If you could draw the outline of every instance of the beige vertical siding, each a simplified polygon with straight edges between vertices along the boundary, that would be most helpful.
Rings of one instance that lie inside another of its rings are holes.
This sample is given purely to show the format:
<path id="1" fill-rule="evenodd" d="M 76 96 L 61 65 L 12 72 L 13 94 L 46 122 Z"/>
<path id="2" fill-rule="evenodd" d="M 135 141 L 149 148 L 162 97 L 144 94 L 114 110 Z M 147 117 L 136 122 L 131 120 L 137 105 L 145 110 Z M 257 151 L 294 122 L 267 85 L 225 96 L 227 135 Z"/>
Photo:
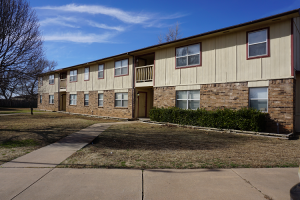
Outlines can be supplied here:
<path id="1" fill-rule="evenodd" d="M 115 89 L 132 88 L 132 59 L 133 58 L 129 57 L 129 75 L 122 76 L 116 77 L 114 75 L 114 65 L 115 61 L 111 61 L 103 63 L 104 65 L 104 79 L 98 79 L 98 64 L 90 65 L 90 78 L 88 81 L 84 81 L 84 67 L 79 68 L 78 71 L 77 82 L 70 82 L 70 71 L 68 71 L 68 73 L 67 92 L 82 91 L 89 91 L 108 90 Z"/>
<path id="2" fill-rule="evenodd" d="M 49 82 L 49 75 L 43 76 L 43 84 L 41 87 L 39 84 L 39 88 L 38 90 L 39 94 L 44 93 L 51 93 L 51 94 L 55 92 L 58 92 L 58 87 L 59 75 L 57 74 L 55 74 L 54 79 L 54 85 L 50 85 Z"/>
<path id="3" fill-rule="evenodd" d="M 286 78 L 291 77 L 291 20 L 284 20 L 273 24 L 256 27 L 250 29 L 217 36 L 193 42 L 193 43 L 202 42 L 202 66 L 189 68 L 175 69 L 175 47 L 176 46 L 156 51 L 155 54 L 155 86 L 167 86 L 182 85 L 199 84 L 214 83 L 261 80 Z M 270 42 L 270 57 L 258 58 L 247 60 L 246 39 L 247 31 L 258 30 L 256 29 L 269 28 Z M 296 22 L 300 24 L 300 20 Z"/>

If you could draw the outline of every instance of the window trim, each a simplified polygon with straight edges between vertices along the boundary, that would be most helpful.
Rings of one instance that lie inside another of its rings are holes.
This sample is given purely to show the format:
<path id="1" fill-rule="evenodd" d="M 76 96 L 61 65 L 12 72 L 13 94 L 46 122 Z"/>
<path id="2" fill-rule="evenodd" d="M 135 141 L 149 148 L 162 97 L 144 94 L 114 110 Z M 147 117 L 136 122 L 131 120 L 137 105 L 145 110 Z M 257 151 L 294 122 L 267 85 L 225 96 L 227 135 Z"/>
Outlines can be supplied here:
<path id="1" fill-rule="evenodd" d="M 104 107 L 104 93 L 98 93 L 98 107 Z M 102 106 L 99 106 L 99 100 L 102 100 Z M 99 98 L 99 94 L 102 94 L 103 96 L 103 98 L 101 99 Z"/>
<path id="2" fill-rule="evenodd" d="M 267 99 L 266 97 L 267 101 L 267 109 L 266 111 L 262 111 L 260 112 L 267 113 L 268 113 L 269 109 L 268 110 L 269 104 L 269 95 L 268 91 L 269 93 L 269 88 L 264 86 L 265 87 L 249 87 L 248 94 L 248 107 L 251 108 L 250 99 L 251 101 L 250 96 L 250 89 L 255 88 L 267 88 Z M 252 100 L 257 100 L 262 99 L 260 100 L 265 100 L 265 98 L 255 98 Z"/>
<path id="3" fill-rule="evenodd" d="M 104 63 L 102 64 L 98 64 L 98 69 L 97 73 L 98 73 L 97 75 L 98 79 L 104 79 L 105 75 L 104 74 L 105 68 L 105 64 Z M 99 78 L 99 69 L 99 65 L 103 65 L 103 78 Z"/>
<path id="4" fill-rule="evenodd" d="M 246 54 L 247 60 L 253 59 L 260 58 L 270 57 L 270 29 L 269 27 L 265 27 L 265 28 L 256 29 L 256 30 L 247 31 L 246 34 Z M 261 55 L 257 56 L 249 57 L 249 43 L 248 38 L 249 33 L 254 32 L 261 31 L 259 30 L 264 30 L 266 29 L 267 31 L 267 54 L 265 55 Z"/>
<path id="5" fill-rule="evenodd" d="M 74 106 L 78 105 L 77 104 L 77 94 L 70 94 L 69 99 L 69 105 Z M 71 95 L 76 95 L 75 98 L 76 96 L 75 100 L 75 104 L 71 104 Z"/>
<path id="6" fill-rule="evenodd" d="M 128 101 L 129 103 L 128 96 L 128 92 L 115 92 L 114 95 L 114 108 L 128 108 Z M 121 105 L 123 105 L 122 102 L 126 99 L 123 99 L 123 94 L 126 93 L 127 93 L 127 107 L 121 106 L 116 106 L 116 100 L 120 100 L 121 99 L 116 99 L 116 94 L 120 94 L 121 93 L 122 94 Z"/>
<path id="7" fill-rule="evenodd" d="M 126 58 L 124 59 L 116 60 L 114 63 L 114 77 L 127 76 L 129 75 L 129 58 Z M 127 74 L 116 75 L 115 72 L 115 68 L 116 70 L 115 66 L 116 62 L 124 60 L 126 60 L 127 59 Z"/>
<path id="8" fill-rule="evenodd" d="M 49 85 L 50 85 L 54 85 L 55 83 L 55 75 L 53 74 L 51 75 L 49 75 Z M 51 84 L 50 81 L 51 80 L 53 80 L 53 83 Z M 53 76 L 53 79 L 50 79 L 51 76 Z"/>
<path id="9" fill-rule="evenodd" d="M 84 94 L 84 106 L 88 106 L 89 106 L 89 94 L 88 94 Z M 87 105 L 86 104 L 86 95 L 88 96 L 87 103 Z"/>
<path id="10" fill-rule="evenodd" d="M 49 95 L 49 104 L 54 104 L 54 95 Z M 53 103 L 51 103 L 50 99 L 51 101 L 51 96 L 53 96 Z"/>
<path id="11" fill-rule="evenodd" d="M 189 68 L 194 67 L 202 66 L 202 42 L 196 42 L 198 43 L 194 43 L 182 46 L 175 47 L 175 69 Z M 200 63 L 197 65 L 192 65 L 180 67 L 177 67 L 177 61 L 176 52 L 177 48 L 188 47 L 186 46 L 196 45 L 194 44 L 199 44 L 200 46 L 200 56 L 199 54 L 200 58 Z"/>
<path id="12" fill-rule="evenodd" d="M 90 79 L 90 67 L 85 67 L 84 70 L 84 81 L 89 81 Z M 88 75 L 88 79 L 85 79 L 85 72 L 86 74 L 85 69 L 88 68 L 89 70 Z"/>
<path id="13" fill-rule="evenodd" d="M 198 99 L 189 99 L 188 96 L 188 92 L 191 91 L 199 91 L 199 95 L 200 95 L 200 90 L 196 89 L 198 90 L 176 90 L 175 96 L 176 95 L 175 101 L 175 105 L 178 109 L 180 107 L 176 106 L 178 105 L 177 101 L 180 100 L 186 100 L 187 102 L 187 108 L 184 109 L 186 110 L 195 110 L 193 109 L 189 109 L 188 106 L 189 106 L 188 101 L 191 100 L 198 100 Z M 187 92 L 187 99 L 177 99 L 177 92 L 181 92 L 179 91 L 183 91 Z M 199 96 L 199 109 L 200 109 L 200 106 L 201 96 Z"/>
<path id="14" fill-rule="evenodd" d="M 70 84 L 72 82 L 77 82 L 78 80 L 78 70 L 76 69 L 74 70 L 70 70 L 69 75 L 69 80 Z M 76 71 L 76 81 L 71 81 L 71 74 L 70 76 L 71 72 L 72 71 Z"/>
<path id="15" fill-rule="evenodd" d="M 41 77 L 43 76 L 39 77 L 39 85 L 42 86 L 43 86 L 43 77 Z"/>

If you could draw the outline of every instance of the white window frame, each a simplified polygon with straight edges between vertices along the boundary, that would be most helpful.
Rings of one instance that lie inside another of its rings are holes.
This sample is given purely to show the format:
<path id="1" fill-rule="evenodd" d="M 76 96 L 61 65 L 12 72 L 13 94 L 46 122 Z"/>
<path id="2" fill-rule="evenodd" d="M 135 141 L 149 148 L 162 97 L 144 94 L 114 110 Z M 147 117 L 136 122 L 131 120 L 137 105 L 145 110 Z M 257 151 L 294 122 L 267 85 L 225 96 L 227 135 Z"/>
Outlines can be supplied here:
<path id="1" fill-rule="evenodd" d="M 178 107 L 178 101 L 187 101 L 187 107 L 184 109 L 190 109 L 188 108 L 189 106 L 189 100 L 199 101 L 199 107 L 197 108 L 200 108 L 200 90 L 179 90 L 177 91 L 176 92 L 176 107 Z M 195 91 L 199 92 L 199 99 L 189 99 L 189 92 L 191 91 Z M 187 92 L 187 99 L 177 99 L 177 92 Z M 191 110 L 195 110 L 197 109 L 193 109 Z"/>
<path id="2" fill-rule="evenodd" d="M 248 104 L 249 102 L 249 107 L 252 108 L 251 105 L 251 100 L 267 100 L 267 110 L 265 111 L 260 111 L 262 112 L 266 112 L 267 114 L 268 110 L 268 87 L 250 87 L 249 90 L 249 100 Z M 265 98 L 251 98 L 250 95 L 250 90 L 255 88 L 266 88 L 267 90 L 267 97 Z"/>
<path id="3" fill-rule="evenodd" d="M 49 75 L 49 84 L 52 85 L 54 84 L 54 75 Z"/>
<path id="4" fill-rule="evenodd" d="M 84 80 L 87 81 L 88 81 L 90 77 L 89 78 L 90 74 L 90 68 L 89 67 L 85 67 L 84 70 Z"/>
<path id="5" fill-rule="evenodd" d="M 98 79 L 103 79 L 104 77 L 104 64 L 100 64 L 99 66 L 98 64 Z M 102 77 L 100 77 L 100 72 L 102 72 Z M 102 69 L 99 68 L 102 66 Z"/>
<path id="6" fill-rule="evenodd" d="M 98 107 L 103 107 L 103 102 L 104 104 L 103 100 L 104 98 L 104 94 L 102 93 L 98 93 Z M 100 105 L 100 102 L 102 102 L 102 105 Z M 102 98 L 99 97 L 102 95 Z"/>
<path id="7" fill-rule="evenodd" d="M 40 95 L 40 104 L 42 104 L 42 95 Z"/>
<path id="8" fill-rule="evenodd" d="M 70 73 L 70 82 L 76 82 L 77 81 L 77 70 L 71 70 Z M 74 73 L 75 71 L 76 73 Z"/>
<path id="9" fill-rule="evenodd" d="M 72 105 L 77 105 L 77 94 L 70 94 L 70 100 L 69 104 Z"/>
<path id="10" fill-rule="evenodd" d="M 49 104 L 54 104 L 54 95 L 49 95 Z"/>
<path id="11" fill-rule="evenodd" d="M 128 107 L 128 92 L 121 92 L 119 93 L 115 93 L 115 107 L 126 107 L 124 108 Z M 122 94 L 122 99 L 117 99 L 116 96 L 117 98 L 117 94 Z M 116 106 L 116 102 L 119 101 L 121 101 L 121 106 Z M 124 98 L 124 94 L 127 94 L 127 99 Z M 127 106 L 124 106 L 124 102 L 127 101 Z"/>
<path id="12" fill-rule="evenodd" d="M 175 52 L 175 58 L 176 66 L 174 67 L 178 68 L 182 68 L 196 66 L 200 66 L 201 64 L 201 43 L 198 43 L 189 45 L 186 46 L 176 47 Z M 194 56 L 195 55 L 199 55 L 199 64 L 196 64 L 188 65 L 188 57 L 190 56 Z M 199 53 L 195 54 L 192 54 L 188 55 L 188 47 L 191 46 L 196 45 L 198 44 L 199 46 L 199 51 L 200 49 Z M 182 48 L 184 48 L 187 47 L 187 55 L 183 56 L 177 56 L 177 49 Z M 187 58 L 186 61 L 186 65 L 184 66 L 177 66 L 177 58 L 182 58 L 185 57 Z"/>
<path id="13" fill-rule="evenodd" d="M 84 94 L 84 106 L 89 106 L 89 94 Z"/>
<path id="14" fill-rule="evenodd" d="M 247 43 L 248 43 L 247 47 L 248 49 L 247 48 L 248 52 L 248 58 L 252 58 L 261 57 L 268 56 L 269 54 L 269 40 L 268 36 L 269 34 L 269 30 L 268 28 L 264 28 L 262 29 L 248 32 L 247 35 L 248 39 Z M 266 40 L 264 41 L 259 42 L 250 44 L 249 43 L 249 34 L 258 32 L 263 31 L 266 30 Z M 250 46 L 258 44 L 263 44 L 261 43 L 266 43 L 266 52 L 265 54 L 250 56 Z"/>
<path id="15" fill-rule="evenodd" d="M 39 82 L 40 82 L 40 86 L 43 86 L 43 77 L 40 77 Z"/>
<path id="16" fill-rule="evenodd" d="M 115 71 L 115 76 L 119 76 L 128 75 L 129 73 L 129 60 L 128 59 L 124 59 L 122 60 L 117 61 L 116 60 L 114 69 Z M 122 68 L 127 68 L 127 72 L 123 74 L 122 73 Z M 122 61 L 123 61 L 126 60 L 127 65 L 126 66 L 122 66 Z M 118 75 L 116 75 L 116 70 L 119 69 L 120 69 L 121 73 Z M 121 66 L 120 67 L 116 67 L 116 63 L 119 63 L 117 62 L 121 62 Z"/>

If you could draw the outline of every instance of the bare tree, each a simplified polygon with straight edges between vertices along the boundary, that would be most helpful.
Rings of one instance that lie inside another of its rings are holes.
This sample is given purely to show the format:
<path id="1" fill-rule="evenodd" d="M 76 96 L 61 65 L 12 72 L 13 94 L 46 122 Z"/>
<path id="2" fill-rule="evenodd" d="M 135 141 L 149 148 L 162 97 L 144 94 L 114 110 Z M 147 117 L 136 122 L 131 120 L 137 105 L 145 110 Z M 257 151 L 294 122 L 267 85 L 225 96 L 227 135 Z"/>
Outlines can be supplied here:
<path id="1" fill-rule="evenodd" d="M 29 3 L 25 0 L 0 0 L 0 94 L 6 98 L 11 98 L 17 87 L 16 83 L 18 83 L 29 71 L 33 71 L 29 68 L 36 67 L 31 64 L 44 57 L 42 45 L 43 43 L 39 28 L 38 18 L 37 17 L 35 11 L 30 8 Z"/>
<path id="2" fill-rule="evenodd" d="M 181 38 L 180 33 L 179 23 L 177 21 L 174 27 L 169 27 L 168 32 L 164 35 L 160 34 L 158 37 L 158 43 L 160 44 L 166 42 L 168 42 L 180 39 Z"/>

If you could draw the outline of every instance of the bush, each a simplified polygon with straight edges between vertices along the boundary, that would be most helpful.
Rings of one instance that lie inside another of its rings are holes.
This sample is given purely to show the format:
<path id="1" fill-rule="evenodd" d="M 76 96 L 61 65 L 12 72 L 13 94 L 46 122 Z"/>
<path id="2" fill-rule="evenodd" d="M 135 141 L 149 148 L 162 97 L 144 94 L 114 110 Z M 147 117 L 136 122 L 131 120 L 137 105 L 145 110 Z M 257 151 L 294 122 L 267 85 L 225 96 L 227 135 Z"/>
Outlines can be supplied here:
<path id="1" fill-rule="evenodd" d="M 170 108 L 154 108 L 150 110 L 150 119 L 153 121 L 174 123 L 184 125 L 190 125 L 206 127 L 210 127 L 224 129 L 231 129 L 251 131 L 263 131 L 265 128 L 265 121 L 268 114 L 251 108 L 244 108 L 237 110 L 232 110 L 227 108 L 223 109 L 219 109 L 212 111 L 208 111 L 204 109 L 190 110 L 181 109 L 176 107 Z"/>

